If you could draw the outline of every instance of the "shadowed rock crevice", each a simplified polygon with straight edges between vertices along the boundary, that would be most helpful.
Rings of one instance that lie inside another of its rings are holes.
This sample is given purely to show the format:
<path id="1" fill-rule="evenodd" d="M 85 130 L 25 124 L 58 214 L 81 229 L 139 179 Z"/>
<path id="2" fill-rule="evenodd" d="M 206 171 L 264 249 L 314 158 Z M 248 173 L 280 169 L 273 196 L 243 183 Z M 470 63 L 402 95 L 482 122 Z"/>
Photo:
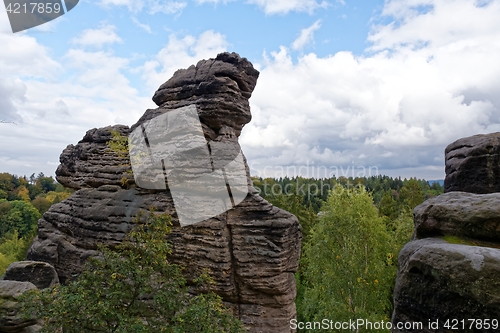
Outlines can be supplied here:
<path id="1" fill-rule="evenodd" d="M 243 171 L 243 187 L 249 191 L 233 209 L 183 228 L 170 191 L 140 188 L 131 171 L 131 160 L 121 152 L 110 148 L 109 143 L 115 136 L 125 137 L 151 120 L 187 106 L 195 106 L 201 123 L 201 129 L 210 149 L 206 154 L 219 157 L 211 160 L 212 169 L 228 171 L 220 160 L 233 161 L 241 152 L 238 141 L 243 126 L 251 120 L 249 99 L 257 81 L 258 73 L 249 61 L 233 53 L 223 53 L 212 59 L 199 61 L 197 65 L 177 71 L 172 78 L 160 86 L 153 98 L 159 108 L 146 110 L 138 122 L 130 127 L 119 125 L 89 130 L 78 144 L 68 146 L 62 153 L 56 174 L 58 182 L 77 190 L 70 198 L 52 206 L 38 222 L 38 233 L 28 253 L 28 259 L 46 262 L 54 266 L 62 283 L 81 271 L 83 264 L 88 257 L 96 255 L 97 244 L 117 245 L 130 229 L 137 215 L 146 215 L 152 207 L 159 212 L 168 212 L 173 218 L 173 232 L 166 237 L 172 244 L 171 262 L 184 266 L 187 280 L 192 281 L 202 270 L 208 270 L 214 281 L 212 288 L 243 322 L 250 332 L 291 332 L 289 321 L 296 316 L 295 303 L 296 287 L 293 273 L 297 270 L 301 243 L 301 228 L 296 217 L 289 213 L 273 206 L 260 197 L 252 185 L 248 165 L 243 154 L 239 165 Z M 170 183 L 163 164 L 162 178 Z M 200 209 L 211 209 L 209 204 L 202 204 Z M 188 163 L 186 168 L 196 170 L 196 166 Z M 193 293 L 203 292 L 193 287 Z M 230 184 L 226 176 L 225 185 Z"/>

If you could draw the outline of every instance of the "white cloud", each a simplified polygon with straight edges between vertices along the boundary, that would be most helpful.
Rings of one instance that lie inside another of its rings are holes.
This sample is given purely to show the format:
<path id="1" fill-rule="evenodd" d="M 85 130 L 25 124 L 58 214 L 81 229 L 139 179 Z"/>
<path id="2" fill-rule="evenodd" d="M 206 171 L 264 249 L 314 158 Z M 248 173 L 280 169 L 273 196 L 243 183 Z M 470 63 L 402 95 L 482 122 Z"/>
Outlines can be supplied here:
<path id="1" fill-rule="evenodd" d="M 176 14 L 182 11 L 188 4 L 184 1 L 173 1 L 151 0 L 100 0 L 100 4 L 105 7 L 116 6 L 123 6 L 127 7 L 129 11 L 136 13 L 140 12 L 143 10 L 151 14 L 154 14 L 160 12 L 167 14 Z"/>
<path id="2" fill-rule="evenodd" d="M 128 60 L 106 52 L 92 52 L 70 49 L 62 59 L 53 59 L 47 49 L 38 43 L 36 39 L 21 33 L 14 34 L 10 33 L 0 33 L 0 44 L 4 50 L 0 54 L 0 120 L 14 121 L 18 124 L 0 124 L 0 162 L 2 170 L 20 175 L 41 171 L 48 175 L 53 174 L 61 152 L 69 144 L 78 142 L 88 129 L 119 123 L 130 125 L 137 120 L 148 106 L 154 106 L 149 97 L 139 96 L 125 76 L 129 65 Z M 5 25 L 6 15 L 0 12 L 0 27 Z"/>
<path id="3" fill-rule="evenodd" d="M 500 51 L 500 2 L 492 2 L 482 6 L 475 6 L 473 1 L 457 0 L 435 0 L 432 9 L 416 11 L 415 4 L 430 1 L 388 1 L 383 13 L 394 13 L 396 21 L 400 12 L 404 12 L 402 20 L 386 26 L 376 26 L 368 38 L 372 42 L 371 53 L 356 58 L 348 51 L 322 58 L 312 54 L 300 56 L 295 63 L 286 47 L 265 57 L 257 86 L 251 100 L 253 120 L 242 132 L 241 143 L 249 161 L 254 161 L 254 173 L 267 167 L 310 165 L 329 167 L 332 171 L 337 167 L 376 166 L 381 173 L 406 176 L 424 175 L 438 179 L 444 176 L 444 147 L 458 138 L 480 133 L 500 131 L 500 64 L 497 59 Z"/>
<path id="4" fill-rule="evenodd" d="M 327 1 L 321 0 L 247 0 L 247 3 L 256 5 L 262 8 L 266 14 L 270 15 L 275 14 L 286 14 L 293 11 L 299 12 L 303 12 L 312 13 L 316 10 L 320 8 L 326 8 L 330 5 Z"/>
<path id="5" fill-rule="evenodd" d="M 62 68 L 57 62 L 50 58 L 48 49 L 37 43 L 36 39 L 25 34 L 24 32 L 13 34 L 11 30 L 6 11 L 0 11 L 0 43 L 2 50 L 0 53 L 0 77 L 5 79 L 9 78 L 30 77 L 44 77 L 52 79 Z"/>
<path id="6" fill-rule="evenodd" d="M 151 28 L 148 24 L 144 24 L 140 22 L 134 17 L 131 18 L 134 24 L 148 33 L 151 34 L 152 32 Z"/>
<path id="7" fill-rule="evenodd" d="M 308 44 L 312 42 L 314 42 L 314 32 L 319 29 L 320 29 L 321 25 L 321 20 L 317 20 L 317 21 L 313 23 L 310 27 L 302 29 L 300 34 L 298 38 L 292 43 L 292 48 L 295 50 L 301 50 Z"/>
<path id="8" fill-rule="evenodd" d="M 96 29 L 86 29 L 77 37 L 72 39 L 72 43 L 75 44 L 85 46 L 92 46 L 101 47 L 105 44 L 123 43 L 122 39 L 116 34 L 116 26 L 108 24 L 103 24 L 100 28 Z"/>
<path id="9" fill-rule="evenodd" d="M 8 80 L 0 78 L 0 121 L 15 121 L 20 122 L 20 117 L 18 114 L 16 106 L 14 104 L 15 101 L 22 102 L 25 100 L 26 86 L 19 80 Z"/>
<path id="10" fill-rule="evenodd" d="M 202 59 L 215 58 L 219 52 L 223 52 L 227 49 L 228 43 L 225 36 L 219 33 L 210 30 L 202 33 L 197 37 L 190 35 L 179 38 L 174 34 L 170 34 L 168 43 L 159 52 L 152 60 L 146 62 L 142 67 L 136 70 L 141 72 L 148 85 L 148 89 L 153 92 L 157 90 L 159 86 L 170 78 L 177 69 L 182 68 L 186 68 Z"/>

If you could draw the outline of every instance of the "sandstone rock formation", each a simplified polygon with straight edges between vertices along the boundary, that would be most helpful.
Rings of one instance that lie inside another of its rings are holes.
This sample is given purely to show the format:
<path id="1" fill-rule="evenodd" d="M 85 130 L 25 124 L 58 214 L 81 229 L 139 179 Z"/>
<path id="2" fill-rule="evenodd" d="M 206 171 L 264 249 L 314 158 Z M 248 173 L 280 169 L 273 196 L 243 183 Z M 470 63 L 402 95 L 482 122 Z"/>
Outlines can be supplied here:
<path id="1" fill-rule="evenodd" d="M 27 282 L 34 284 L 39 289 L 43 289 L 51 287 L 59 283 L 58 275 L 53 266 L 45 262 L 29 261 L 23 261 L 21 262 L 15 262 L 9 265 L 4 275 L 4 280 Z"/>
<path id="2" fill-rule="evenodd" d="M 173 216 L 174 229 L 169 238 L 173 245 L 172 260 L 186 267 L 187 278 L 195 276 L 201 269 L 207 268 L 215 281 L 213 291 L 219 294 L 251 332 L 290 332 L 289 320 L 295 317 L 295 281 L 293 273 L 297 270 L 301 241 L 301 228 L 296 217 L 289 213 L 273 206 L 259 196 L 252 186 L 244 155 L 242 161 L 248 193 L 243 201 L 231 209 L 199 223 L 181 227 L 170 190 L 141 188 L 134 182 L 128 157 L 110 149 L 107 143 L 115 133 L 125 136 L 138 128 L 144 130 L 152 119 L 187 106 L 196 106 L 203 134 L 208 143 L 210 156 L 215 156 L 214 147 L 222 147 L 221 155 L 235 156 L 239 154 L 237 140 L 243 127 L 251 118 L 248 100 L 256 84 L 258 73 L 247 60 L 234 53 L 223 53 L 212 59 L 200 61 L 197 65 L 176 72 L 173 77 L 161 86 L 152 98 L 160 107 L 148 110 L 131 129 L 121 125 L 90 130 L 78 144 L 68 146 L 62 153 L 56 174 L 58 182 L 77 190 L 70 198 L 52 206 L 38 222 L 38 233 L 28 253 L 29 260 L 43 261 L 54 265 L 62 284 L 80 271 L 84 262 L 89 256 L 96 255 L 96 243 L 115 244 L 121 241 L 131 227 L 134 218 L 141 212 L 147 212 L 152 206 L 159 212 L 168 212 Z M 216 162 L 212 162 L 212 168 L 217 168 Z M 200 205 L 208 210 L 212 207 Z"/>
<path id="3" fill-rule="evenodd" d="M 487 193 L 500 192 L 500 133 L 496 133 L 475 135 L 470 137 L 462 138 L 452 143 L 446 147 L 445 152 L 446 177 L 444 182 L 445 192 L 456 191 L 468 192 L 482 194 Z"/>
<path id="4" fill-rule="evenodd" d="M 0 332 L 11 333 L 33 333 L 39 331 L 40 327 L 35 318 L 24 318 L 20 312 L 22 305 L 19 301 L 19 298 L 24 292 L 37 289 L 36 286 L 29 282 L 10 281 L 0 280 Z"/>
<path id="5" fill-rule="evenodd" d="M 455 320 L 470 323 L 465 327 L 459 326 L 459 332 L 494 332 L 493 327 L 470 325 L 472 319 L 500 319 L 500 194 L 494 182 L 489 183 L 499 168 L 496 152 L 500 151 L 499 133 L 489 135 L 480 135 L 458 140 L 446 148 L 446 173 L 445 190 L 451 191 L 426 201 L 414 209 L 415 230 L 412 241 L 400 251 L 398 274 L 394 291 L 394 310 L 392 320 L 394 326 L 399 322 L 423 322 L 423 332 L 447 332 L 452 331 L 444 326 L 447 320 Z M 427 323 L 439 320 L 439 328 L 430 328 Z M 410 329 L 393 329 L 393 332 L 415 332 Z"/>

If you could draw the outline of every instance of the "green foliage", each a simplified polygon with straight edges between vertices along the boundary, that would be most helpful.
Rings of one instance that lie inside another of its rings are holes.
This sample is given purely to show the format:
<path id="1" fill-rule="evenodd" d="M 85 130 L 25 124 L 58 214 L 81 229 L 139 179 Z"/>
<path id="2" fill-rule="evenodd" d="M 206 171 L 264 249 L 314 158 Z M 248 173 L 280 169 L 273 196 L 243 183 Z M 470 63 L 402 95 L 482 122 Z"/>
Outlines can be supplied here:
<path id="1" fill-rule="evenodd" d="M 128 137 L 126 136 L 121 135 L 118 131 L 111 131 L 111 135 L 112 135 L 111 139 L 107 142 L 108 147 L 119 156 L 124 158 L 128 158 L 129 156 L 128 141 Z"/>
<path id="2" fill-rule="evenodd" d="M 130 157 L 129 152 L 128 141 L 128 137 L 120 134 L 118 131 L 111 131 L 111 135 L 112 135 L 111 139 L 107 142 L 108 148 L 112 150 L 118 157 L 128 160 Z M 120 181 L 122 187 L 127 189 L 132 175 L 132 170 L 128 169 L 127 171 L 123 172 L 123 176 Z M 123 165 L 130 165 L 130 162 L 128 162 Z"/>
<path id="3" fill-rule="evenodd" d="M 32 205 L 38 210 L 41 215 L 42 215 L 49 209 L 52 204 L 49 200 L 42 196 L 38 196 L 32 201 Z"/>
<path id="4" fill-rule="evenodd" d="M 125 333 L 168 332 L 176 333 L 201 332 L 213 333 L 226 332 L 243 332 L 242 326 L 223 305 L 220 297 L 212 293 L 190 296 L 188 287 L 179 267 L 169 262 L 168 257 L 171 251 L 171 245 L 164 239 L 171 230 L 170 216 L 151 213 L 144 223 L 138 223 L 125 240 L 113 249 L 101 246 L 99 248 L 102 254 L 99 258 L 88 258 L 85 268 L 81 274 L 67 285 L 30 293 L 25 296 L 27 306 L 24 310 L 27 317 L 34 316 L 45 320 L 44 332 L 54 332 L 63 327 L 65 333 L 108 332 Z M 198 279 L 199 283 L 211 283 L 205 274 Z"/>
<path id="5" fill-rule="evenodd" d="M 303 204 L 307 207 L 311 206 L 316 213 L 320 211 L 323 203 L 327 198 L 329 192 L 339 185 L 350 188 L 359 185 L 364 185 L 372 195 L 374 202 L 378 205 L 384 196 L 391 194 L 394 200 L 398 201 L 394 208 L 390 212 L 382 213 L 384 215 L 389 214 L 392 218 L 396 218 L 402 210 L 404 205 L 415 207 L 425 199 L 441 194 L 444 189 L 437 182 L 430 186 L 428 185 L 427 181 L 414 178 L 410 179 L 392 178 L 387 176 L 353 177 L 346 177 L 342 176 L 338 178 L 334 177 L 321 179 L 317 179 L 298 177 L 281 177 L 278 179 L 268 178 L 252 177 L 253 184 L 259 191 L 261 196 L 270 201 L 275 197 L 281 194 L 295 194 L 303 197 Z M 399 199 L 402 193 L 403 198 Z"/>
<path id="6" fill-rule="evenodd" d="M 393 235 L 396 248 L 396 253 L 398 253 L 405 244 L 409 242 L 413 234 L 414 230 L 414 226 L 413 215 L 410 209 L 406 209 L 394 220 L 393 224 L 394 236 Z"/>
<path id="7" fill-rule="evenodd" d="M 304 244 L 299 281 L 299 294 L 303 296 L 297 299 L 298 315 L 300 321 L 319 321 L 324 318 L 334 318 L 338 321 L 361 318 L 372 320 L 389 320 L 392 309 L 391 295 L 396 269 L 392 259 L 394 255 L 391 251 L 393 247 L 390 235 L 386 229 L 384 221 L 380 218 L 371 196 L 363 186 L 351 188 L 341 187 L 331 192 L 322 210 L 319 222 L 313 227 L 309 240 Z"/>
<path id="8" fill-rule="evenodd" d="M 424 194 L 421 186 L 416 179 L 410 179 L 402 188 L 399 194 L 399 200 L 401 204 L 407 208 L 412 209 L 417 206 L 421 204 L 424 200 Z"/>
<path id="9" fill-rule="evenodd" d="M 20 238 L 16 230 L 14 232 L 7 235 L 2 239 L 0 239 L 0 275 L 4 274 L 6 269 L 12 262 L 25 260 L 28 249 L 33 239 L 34 235 L 30 235 L 24 238 Z"/>
<path id="10" fill-rule="evenodd" d="M 24 237 L 33 233 L 38 220 L 41 216 L 38 211 L 31 203 L 19 200 L 15 201 L 7 201 L 3 198 L 0 202 L 0 237 L 4 237 L 9 232 L 17 231 L 20 237 Z"/>

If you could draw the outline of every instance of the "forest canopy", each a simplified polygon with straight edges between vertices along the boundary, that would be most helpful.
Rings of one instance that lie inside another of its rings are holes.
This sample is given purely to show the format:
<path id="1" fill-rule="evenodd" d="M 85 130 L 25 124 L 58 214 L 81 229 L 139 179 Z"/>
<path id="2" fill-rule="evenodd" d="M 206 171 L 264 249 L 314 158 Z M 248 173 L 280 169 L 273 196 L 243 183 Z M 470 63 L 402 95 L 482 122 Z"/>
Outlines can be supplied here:
<path id="1" fill-rule="evenodd" d="M 64 187 L 58 183 L 51 176 L 47 177 L 42 172 L 35 176 L 35 173 L 28 177 L 24 176 L 19 177 L 8 173 L 0 173 L 0 276 L 5 270 L 9 264 L 15 261 L 24 260 L 28 249 L 36 232 L 37 222 L 41 217 L 52 205 L 61 201 L 69 197 L 73 191 Z"/>

